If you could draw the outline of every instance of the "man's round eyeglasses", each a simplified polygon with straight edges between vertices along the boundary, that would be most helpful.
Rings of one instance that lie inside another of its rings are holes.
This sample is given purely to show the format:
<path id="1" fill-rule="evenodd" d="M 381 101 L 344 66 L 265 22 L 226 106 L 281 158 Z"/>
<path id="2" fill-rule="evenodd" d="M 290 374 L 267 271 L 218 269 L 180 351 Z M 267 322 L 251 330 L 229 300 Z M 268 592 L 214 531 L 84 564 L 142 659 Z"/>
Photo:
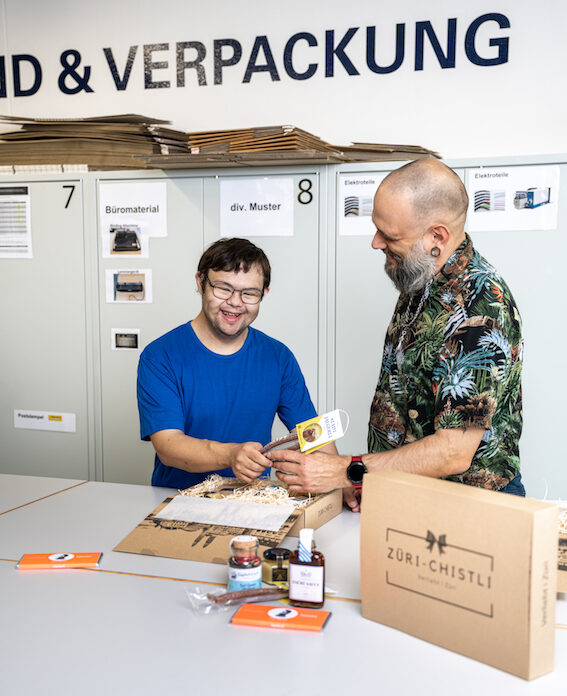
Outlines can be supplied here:
<path id="1" fill-rule="evenodd" d="M 242 301 L 244 304 L 255 305 L 259 303 L 263 296 L 263 292 L 253 289 L 247 289 L 239 290 L 232 287 L 231 285 L 223 283 L 212 283 L 207 276 L 206 280 L 211 287 L 213 294 L 217 299 L 226 300 L 232 297 L 235 293 L 239 293 Z"/>

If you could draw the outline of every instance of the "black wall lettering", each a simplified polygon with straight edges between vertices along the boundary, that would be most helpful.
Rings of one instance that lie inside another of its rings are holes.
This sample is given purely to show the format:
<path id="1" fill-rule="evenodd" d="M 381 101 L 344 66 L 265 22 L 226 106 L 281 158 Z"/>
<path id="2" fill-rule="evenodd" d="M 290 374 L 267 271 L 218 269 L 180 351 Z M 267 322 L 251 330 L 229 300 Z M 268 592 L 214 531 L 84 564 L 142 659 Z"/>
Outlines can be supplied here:
<path id="1" fill-rule="evenodd" d="M 485 68 L 509 63 L 511 41 L 509 17 L 497 12 L 488 12 L 479 16 L 467 25 L 455 18 L 437 19 L 391 24 L 377 22 L 374 26 L 326 29 L 322 23 L 316 32 L 300 31 L 294 33 L 282 44 L 283 80 L 304 81 L 324 72 L 324 78 L 360 76 L 359 65 L 367 80 L 374 75 L 388 75 L 400 69 L 406 60 L 406 70 L 423 71 L 426 67 L 439 73 L 437 62 L 441 69 L 453 69 L 457 66 L 456 46 L 464 46 L 464 55 L 459 51 L 460 67 L 468 63 Z M 117 91 L 125 92 L 130 85 L 135 61 L 143 61 L 144 89 L 195 88 L 209 86 L 212 68 L 214 85 L 223 85 L 224 69 L 241 64 L 244 53 L 249 56 L 243 75 L 240 68 L 233 78 L 242 75 L 242 84 L 249 84 L 256 73 L 268 73 L 272 82 L 281 82 L 279 51 L 274 58 L 269 33 L 252 37 L 247 34 L 245 44 L 234 38 L 211 39 L 209 43 L 197 40 L 175 42 L 175 59 L 170 52 L 171 43 L 149 43 L 142 46 L 144 58 L 136 59 L 140 45 L 127 46 L 102 48 L 112 81 L 97 76 L 97 81 L 109 93 L 113 85 Z M 43 83 L 43 70 L 39 59 L 30 53 L 0 55 L 0 99 L 7 99 L 11 87 L 16 98 L 36 95 Z M 67 49 L 60 54 L 61 70 L 56 81 L 60 91 L 70 96 L 83 92 L 90 93 L 94 91 L 89 84 L 93 67 L 83 64 L 81 54 L 78 49 Z M 365 33 L 364 37 L 354 38 L 361 28 Z M 162 60 L 158 60 L 160 52 L 166 52 Z M 175 84 L 172 76 L 175 67 Z"/>
<path id="2" fill-rule="evenodd" d="M 256 72 L 269 72 L 271 77 L 272 81 L 279 81 L 280 79 L 275 63 L 271 49 L 266 35 L 261 36 L 257 36 L 254 43 L 250 57 L 242 83 L 249 83 L 251 79 L 252 74 Z M 263 51 L 266 63 L 258 65 L 257 62 L 260 49 Z"/>
<path id="3" fill-rule="evenodd" d="M 349 29 L 335 48 L 334 45 L 334 30 L 330 30 L 326 31 L 326 41 L 325 62 L 326 68 L 325 73 L 325 77 L 334 77 L 334 57 L 337 57 L 349 75 L 359 75 L 359 73 L 351 61 L 346 54 L 344 49 L 358 30 L 358 27 Z"/>
<path id="4" fill-rule="evenodd" d="M 310 63 L 305 71 L 301 73 L 296 71 L 293 66 L 292 59 L 293 50 L 297 42 L 301 40 L 305 40 L 311 48 L 318 45 L 316 38 L 312 34 L 303 32 L 294 34 L 287 42 L 284 49 L 284 68 L 289 77 L 296 80 L 303 80 L 308 79 L 314 75 L 317 70 L 318 66 L 316 63 Z"/>
<path id="5" fill-rule="evenodd" d="M 0 55 L 0 98 L 6 98 L 7 94 L 6 74 L 5 63 L 5 57 Z"/>
<path id="6" fill-rule="evenodd" d="M 202 63 L 206 56 L 206 47 L 202 42 L 196 41 L 188 41 L 186 42 L 178 42 L 176 46 L 176 61 L 177 87 L 185 87 L 185 71 L 188 69 L 195 69 L 197 74 L 198 86 L 207 86 L 205 69 Z M 189 61 L 185 61 L 185 50 L 196 50 L 196 58 Z"/>
<path id="7" fill-rule="evenodd" d="M 135 57 L 137 53 L 138 45 L 132 45 L 129 50 L 128 56 L 122 77 L 120 77 L 113 55 L 112 48 L 104 48 L 103 51 L 109 67 L 117 90 L 122 91 L 126 89 L 128 84 Z"/>
<path id="8" fill-rule="evenodd" d="M 491 38 L 488 44 L 492 47 L 497 47 L 497 55 L 492 58 L 484 58 L 479 55 L 476 49 L 475 44 L 476 34 L 480 26 L 486 22 L 491 21 L 496 21 L 501 29 L 506 29 L 510 28 L 510 21 L 506 16 L 498 13 L 490 13 L 480 16 L 471 23 L 466 33 L 465 40 L 465 52 L 470 62 L 476 65 L 483 66 L 488 66 L 499 65 L 508 62 L 509 48 L 509 37 Z"/>
<path id="9" fill-rule="evenodd" d="M 40 63 L 34 56 L 26 54 L 12 55 L 12 63 L 14 86 L 14 96 L 31 96 L 37 93 L 41 85 L 42 79 L 42 71 Z M 34 71 L 34 81 L 31 87 L 23 90 L 21 83 L 20 67 L 23 62 L 29 63 L 32 67 Z"/>
<path id="10" fill-rule="evenodd" d="M 170 88 L 170 81 L 153 81 L 152 71 L 160 69 L 164 69 L 168 67 L 168 63 L 165 61 L 152 61 L 152 55 L 154 52 L 165 51 L 169 49 L 169 43 L 162 43 L 158 44 L 152 44 L 144 45 L 144 85 L 145 89 L 165 88 Z"/>
<path id="11" fill-rule="evenodd" d="M 456 37 L 457 20 L 454 18 L 448 20 L 447 39 L 447 53 L 444 54 L 430 21 L 416 22 L 415 71 L 423 70 L 424 36 L 426 33 L 441 67 L 445 69 L 455 67 Z"/>
<path id="12" fill-rule="evenodd" d="M 367 42 L 366 59 L 367 65 L 372 72 L 379 74 L 387 74 L 395 71 L 402 65 L 405 54 L 405 24 L 396 24 L 396 54 L 393 62 L 388 66 L 379 66 L 376 62 L 375 58 L 376 52 L 376 27 L 371 26 L 367 28 Z"/>
<path id="13" fill-rule="evenodd" d="M 222 71 L 223 67 L 227 67 L 235 65 L 240 61 L 242 54 L 242 48 L 241 43 L 233 39 L 220 39 L 214 41 L 214 85 L 222 84 Z M 222 50 L 224 46 L 228 46 L 233 49 L 233 53 L 231 57 L 226 59 L 222 59 Z"/>

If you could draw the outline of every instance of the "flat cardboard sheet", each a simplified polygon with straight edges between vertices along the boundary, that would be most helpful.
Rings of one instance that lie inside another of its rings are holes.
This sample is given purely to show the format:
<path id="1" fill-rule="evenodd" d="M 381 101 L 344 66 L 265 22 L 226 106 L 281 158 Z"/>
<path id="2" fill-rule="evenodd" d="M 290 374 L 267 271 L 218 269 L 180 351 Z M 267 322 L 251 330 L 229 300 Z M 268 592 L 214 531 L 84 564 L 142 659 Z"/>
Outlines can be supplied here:
<path id="1" fill-rule="evenodd" d="M 377 472 L 365 476 L 361 524 L 361 583 L 363 616 L 528 679 L 553 671 L 554 661 L 555 615 L 557 569 L 558 507 L 552 504 L 458 484 L 399 472 Z"/>

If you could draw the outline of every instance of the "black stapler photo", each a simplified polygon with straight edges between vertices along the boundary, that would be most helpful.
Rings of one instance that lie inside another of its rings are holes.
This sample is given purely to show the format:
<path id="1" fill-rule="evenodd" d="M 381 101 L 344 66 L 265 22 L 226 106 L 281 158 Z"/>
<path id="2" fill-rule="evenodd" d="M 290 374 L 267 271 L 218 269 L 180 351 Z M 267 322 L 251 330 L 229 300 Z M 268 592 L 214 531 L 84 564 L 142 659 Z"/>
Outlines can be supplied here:
<path id="1" fill-rule="evenodd" d="M 138 253 L 141 249 L 140 241 L 136 230 L 131 228 L 126 229 L 122 228 L 115 230 L 115 234 L 112 249 L 112 253 Z"/>

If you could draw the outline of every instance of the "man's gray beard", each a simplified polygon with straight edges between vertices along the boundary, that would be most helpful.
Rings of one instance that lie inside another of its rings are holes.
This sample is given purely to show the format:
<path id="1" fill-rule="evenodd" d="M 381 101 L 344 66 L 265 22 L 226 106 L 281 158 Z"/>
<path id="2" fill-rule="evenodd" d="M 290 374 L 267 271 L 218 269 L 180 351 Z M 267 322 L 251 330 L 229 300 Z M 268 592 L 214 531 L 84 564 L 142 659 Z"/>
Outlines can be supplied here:
<path id="1" fill-rule="evenodd" d="M 423 241 L 419 240 L 411 249 L 407 256 L 403 259 L 394 254 L 398 262 L 395 267 L 389 265 L 387 259 L 385 266 L 386 273 L 390 278 L 399 292 L 403 295 L 413 295 L 423 289 L 429 280 L 435 275 L 436 269 L 436 258 L 428 255 L 424 248 Z"/>

